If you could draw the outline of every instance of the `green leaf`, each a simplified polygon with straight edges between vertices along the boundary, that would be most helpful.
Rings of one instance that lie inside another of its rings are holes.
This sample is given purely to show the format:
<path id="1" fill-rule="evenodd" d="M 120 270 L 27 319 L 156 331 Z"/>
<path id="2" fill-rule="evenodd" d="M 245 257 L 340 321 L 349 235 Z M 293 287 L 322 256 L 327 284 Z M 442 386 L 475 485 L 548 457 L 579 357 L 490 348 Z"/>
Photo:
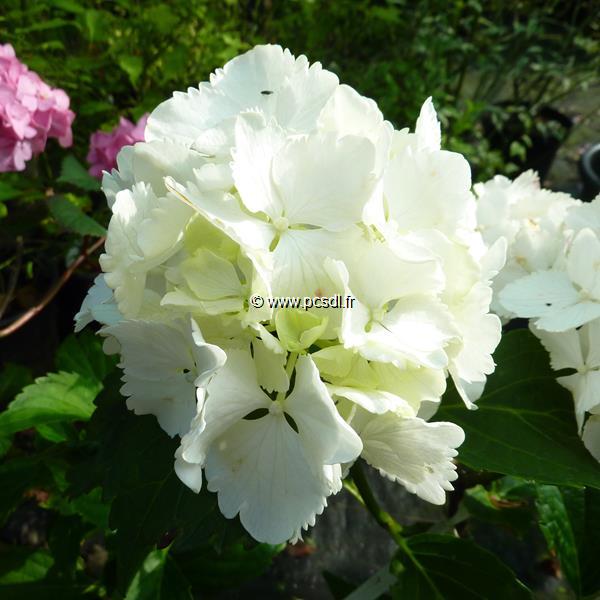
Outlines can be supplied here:
<path id="1" fill-rule="evenodd" d="M 489 598 L 508 598 L 515 600 L 532 598 L 528 589 L 517 579 L 512 571 L 492 554 L 469 540 L 450 536 L 427 534 L 420 534 L 407 539 L 408 548 L 423 570 L 418 569 L 403 550 L 399 550 L 395 560 L 400 560 L 403 566 L 399 568 L 392 563 L 392 571 L 401 571 L 398 575 L 398 582 L 393 591 L 393 598 L 411 598 L 409 600 L 459 598 L 463 600 Z"/>
<path id="2" fill-rule="evenodd" d="M 60 371 L 37 379 L 33 384 L 26 386 L 13 402 L 9 404 L 8 409 L 0 414 L 0 439 L 22 430 L 34 426 L 43 437 L 53 442 L 77 439 L 77 434 L 70 424 L 73 421 L 84 421 L 90 418 L 95 408 L 93 401 L 102 388 L 102 382 L 115 367 L 116 360 L 112 357 L 108 357 L 103 353 L 100 340 L 88 331 L 82 334 L 69 336 L 59 347 L 56 357 L 56 364 Z M 25 375 L 21 372 L 19 377 L 22 382 Z"/>
<path id="3" fill-rule="evenodd" d="M 76 335 L 72 334 L 65 339 L 57 351 L 55 360 L 57 369 L 65 371 L 74 372 L 101 383 L 116 368 L 116 358 L 105 354 L 102 349 L 102 342 L 100 338 L 87 330 Z"/>
<path id="4" fill-rule="evenodd" d="M 75 14 L 79 14 L 84 11 L 84 8 L 77 2 L 73 0 L 53 0 L 53 6 L 61 9 L 67 12 Z"/>
<path id="5" fill-rule="evenodd" d="M 6 363 L 0 374 L 0 411 L 26 386 L 33 382 L 33 378 L 30 370 L 23 366 L 11 363 Z M 0 457 L 4 456 L 12 446 L 12 434 L 0 435 Z"/>
<path id="6" fill-rule="evenodd" d="M 105 383 L 105 392 L 98 397 L 98 407 L 88 427 L 88 438 L 91 444 L 90 452 L 81 454 L 81 463 L 73 467 L 68 477 L 71 483 L 70 494 L 76 494 L 101 484 L 105 501 L 112 500 L 108 525 L 117 532 L 114 539 L 117 561 L 117 586 L 124 592 L 148 553 L 164 535 L 178 531 L 182 535 L 203 526 L 203 542 L 223 530 L 228 522 L 218 511 L 216 496 L 203 489 L 200 494 L 195 494 L 180 482 L 173 469 L 173 457 L 179 441 L 170 438 L 161 430 L 153 416 L 137 416 L 127 410 L 124 398 L 119 394 L 118 373 L 113 373 Z"/>
<path id="7" fill-rule="evenodd" d="M 548 544 L 549 549 L 554 552 L 560 563 L 565 576 L 579 598 L 581 586 L 578 558 L 575 535 L 560 488 L 550 485 L 537 485 L 537 492 L 536 505 L 539 515 L 539 524 Z"/>
<path id="8" fill-rule="evenodd" d="M 100 188 L 100 184 L 98 180 L 91 176 L 73 155 L 68 155 L 63 159 L 61 167 L 61 174 L 57 180 L 58 182 L 70 184 L 85 191 L 98 191 Z"/>
<path id="9" fill-rule="evenodd" d="M 55 518 L 51 525 L 48 543 L 51 552 L 54 559 L 54 564 L 49 572 L 49 577 L 60 579 L 68 578 L 73 580 L 80 555 L 82 541 L 89 528 L 83 522 L 77 515 L 70 516 L 59 516 Z"/>
<path id="10" fill-rule="evenodd" d="M 0 436 L 6 436 L 28 428 L 79 420 L 88 420 L 94 411 L 93 401 L 102 386 L 98 382 L 75 373 L 58 372 L 36 379 L 35 383 L 26 387 L 8 407 L 6 411 L 0 413 Z"/>
<path id="11" fill-rule="evenodd" d="M 192 595 L 190 589 L 190 584 L 186 579 L 168 553 L 168 548 L 151 551 L 133 578 L 125 596 L 125 600 L 192 600 Z"/>
<path id="12" fill-rule="evenodd" d="M 97 598 L 97 596 L 90 596 L 88 588 L 90 586 L 75 584 L 70 581 L 53 581 L 42 580 L 33 582 L 22 583 L 11 585 L 0 586 L 0 597 L 4 600 L 60 599 L 61 600 L 79 600 L 91 597 Z"/>
<path id="13" fill-rule="evenodd" d="M 10 363 L 6 363 L 3 368 L 0 374 L 0 407 L 9 402 L 26 386 L 33 382 L 33 378 L 30 369 L 21 365 Z"/>
<path id="14" fill-rule="evenodd" d="M 53 564 L 54 560 L 51 554 L 46 550 L 32 550 L 28 548 L 18 547 L 10 547 L 0 553 L 0 595 L 3 585 L 23 583 L 40 580 L 44 578 Z"/>
<path id="15" fill-rule="evenodd" d="M 574 590 L 579 590 L 582 597 L 594 597 L 600 590 L 600 571 L 597 566 L 598 556 L 600 556 L 600 539 L 598 535 L 600 528 L 600 491 L 592 488 L 582 489 L 565 487 L 557 488 L 550 486 L 536 486 L 537 503 L 540 514 L 540 526 L 547 540 L 549 548 L 553 550 L 560 562 L 563 570 Z M 580 588 L 577 588 L 577 578 L 579 578 Z"/>
<path id="16" fill-rule="evenodd" d="M 467 490 L 463 499 L 463 504 L 471 517 L 496 525 L 512 529 L 516 534 L 523 536 L 528 534 L 534 519 L 534 511 L 527 501 L 523 500 L 512 501 L 500 496 L 493 490 L 488 490 L 480 484 Z"/>
<path id="17" fill-rule="evenodd" d="M 143 60 L 140 56 L 130 55 L 124 55 L 119 57 L 118 62 L 119 65 L 122 69 L 129 77 L 131 82 L 135 87 L 144 67 Z"/>
<path id="18" fill-rule="evenodd" d="M 77 514 L 81 516 L 84 521 L 103 530 L 108 529 L 108 521 L 110 509 L 110 505 L 102 499 L 102 491 L 99 487 L 87 493 L 70 499 L 65 499 L 61 505 L 55 507 L 63 514 Z"/>
<path id="19" fill-rule="evenodd" d="M 256 578 L 268 569 L 274 557 L 282 551 L 285 545 L 273 546 L 266 544 L 257 544 L 253 547 L 248 549 L 241 543 L 236 543 L 217 553 L 212 545 L 206 544 L 202 547 L 187 552 L 174 554 L 176 562 L 192 585 L 193 589 L 219 591 L 233 586 L 237 586 L 246 581 Z"/>
<path id="20" fill-rule="evenodd" d="M 77 206 L 64 196 L 58 195 L 50 198 L 49 203 L 50 212 L 55 219 L 66 229 L 82 235 L 87 235 L 100 237 L 106 234 L 106 229 L 92 218 L 83 212 L 81 208 Z"/>
<path id="21" fill-rule="evenodd" d="M 495 373 L 489 377 L 487 385 L 475 411 L 467 410 L 453 387 L 448 390 L 434 420 L 455 422 L 465 430 L 466 439 L 459 451 L 459 460 L 470 468 L 512 475 L 551 484 L 600 487 L 600 466 L 586 450 L 578 436 L 570 393 L 558 384 L 549 365 L 548 355 L 536 338 L 528 330 L 517 330 L 505 334 L 494 356 L 497 365 Z"/>
<path id="22" fill-rule="evenodd" d="M 0 202 L 1 202 L 18 198 L 22 192 L 18 189 L 4 182 L 0 182 Z"/>

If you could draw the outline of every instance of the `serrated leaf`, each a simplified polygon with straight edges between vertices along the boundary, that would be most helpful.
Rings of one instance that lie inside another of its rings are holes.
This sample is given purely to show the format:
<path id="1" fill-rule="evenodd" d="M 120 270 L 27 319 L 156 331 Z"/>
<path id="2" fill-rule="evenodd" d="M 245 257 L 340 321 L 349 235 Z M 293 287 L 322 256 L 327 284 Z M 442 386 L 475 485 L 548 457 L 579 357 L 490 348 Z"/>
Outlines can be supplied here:
<path id="1" fill-rule="evenodd" d="M 565 576 L 579 598 L 581 587 L 578 556 L 575 535 L 560 488 L 550 485 L 537 485 L 537 491 L 536 506 L 538 510 L 540 527 L 548 544 L 549 549 L 554 552 L 560 563 Z"/>
<path id="2" fill-rule="evenodd" d="M 0 408 L 9 402 L 26 386 L 33 382 L 33 378 L 30 369 L 21 365 L 10 363 L 6 363 L 3 368 L 0 374 Z"/>
<path id="3" fill-rule="evenodd" d="M 466 410 L 454 388 L 449 389 L 434 420 L 455 422 L 465 430 L 466 439 L 459 451 L 459 461 L 474 469 L 506 474 L 551 484 L 600 487 L 600 466 L 586 450 L 578 436 L 571 395 L 555 381 L 555 375 L 550 368 L 548 355 L 537 339 L 528 330 L 517 330 L 505 334 L 494 356 L 497 365 L 496 370 L 490 377 L 475 411 Z"/>
<path id="4" fill-rule="evenodd" d="M 34 384 L 27 386 L 8 407 L 4 412 L 0 413 L 0 436 L 6 436 L 28 428 L 78 420 L 88 420 L 94 411 L 93 401 L 102 387 L 101 383 L 74 373 L 58 372 L 36 379 Z"/>
<path id="5" fill-rule="evenodd" d="M 108 356 L 103 352 L 101 339 L 87 330 L 76 335 L 70 335 L 64 340 L 57 351 L 55 361 L 56 367 L 60 370 L 78 373 L 87 378 L 102 382 L 116 367 L 116 357 Z"/>
<path id="6" fill-rule="evenodd" d="M 168 548 L 151 551 L 133 578 L 125 596 L 125 600 L 192 600 L 190 585 L 170 556 L 169 557 Z"/>
<path id="7" fill-rule="evenodd" d="M 73 155 L 68 155 L 63 159 L 61 167 L 61 174 L 57 180 L 58 182 L 70 184 L 80 189 L 88 191 L 98 191 L 100 188 L 100 184 L 98 180 L 91 176 Z"/>
<path id="8" fill-rule="evenodd" d="M 398 575 L 398 583 L 393 590 L 392 598 L 416 600 L 458 598 L 465 600 L 488 598 L 511 598 L 511 600 L 531 599 L 531 594 L 508 567 L 492 554 L 469 540 L 445 535 L 422 534 L 406 539 L 408 547 L 423 570 L 419 570 L 403 551 L 399 551 L 397 556 L 405 570 Z"/>
<path id="9" fill-rule="evenodd" d="M 58 195 L 50 198 L 49 203 L 50 212 L 59 224 L 68 230 L 79 234 L 100 237 L 106 234 L 106 229 L 93 219 L 84 213 L 82 209 L 74 204 L 64 196 Z"/>

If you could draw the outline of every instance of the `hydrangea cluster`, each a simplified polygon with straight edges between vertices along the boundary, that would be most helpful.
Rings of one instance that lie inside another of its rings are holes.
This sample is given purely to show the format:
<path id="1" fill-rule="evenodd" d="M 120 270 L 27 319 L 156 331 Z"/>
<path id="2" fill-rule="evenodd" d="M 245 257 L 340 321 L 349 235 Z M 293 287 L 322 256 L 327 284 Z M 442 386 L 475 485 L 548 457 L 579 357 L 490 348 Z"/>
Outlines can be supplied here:
<path id="1" fill-rule="evenodd" d="M 89 172 L 92 176 L 101 178 L 104 171 L 110 171 L 117 166 L 117 156 L 120 150 L 125 146 L 134 144 L 138 142 L 144 141 L 144 135 L 148 114 L 144 114 L 135 124 L 123 117 L 120 118 L 118 125 L 109 132 L 97 131 L 90 136 L 90 145 L 87 160 L 90 165 Z"/>
<path id="2" fill-rule="evenodd" d="M 502 236 L 508 241 L 507 262 L 494 281 L 494 299 L 492 308 L 505 319 L 516 317 L 531 318 L 530 328 L 549 352 L 553 370 L 575 369 L 576 373 L 558 378 L 558 382 L 573 394 L 577 423 L 585 445 L 596 458 L 600 461 L 600 196 L 587 205 L 565 194 L 542 189 L 535 173 L 529 171 L 512 181 L 500 176 L 477 186 L 479 228 L 487 244 L 493 244 Z"/>
<path id="3" fill-rule="evenodd" d="M 72 146 L 72 136 L 71 125 L 76 114 L 69 109 L 69 97 L 62 89 L 52 88 L 43 81 L 35 72 L 31 71 L 16 58 L 15 51 L 10 44 L 0 45 L 0 172 L 23 171 L 27 161 L 44 150 L 48 138 L 56 138 L 62 147 Z"/>
<path id="4" fill-rule="evenodd" d="M 78 329 L 95 319 L 101 323 L 107 352 L 120 352 L 127 406 L 138 414 L 153 414 L 167 434 L 181 437 L 174 468 L 183 482 L 197 492 L 204 485 L 217 494 L 220 509 L 227 518 L 238 517 L 256 540 L 275 543 L 298 538 L 323 510 L 329 496 L 341 490 L 343 476 L 359 455 L 382 474 L 431 503 L 442 504 L 456 474 L 452 460 L 465 435 L 454 423 L 427 421 L 436 411 L 449 374 L 467 405 L 472 408 L 494 366 L 491 354 L 500 340 L 501 320 L 489 312 L 492 295 L 490 280 L 504 264 L 504 240 L 487 249 L 476 229 L 476 205 L 467 161 L 460 155 L 440 149 L 440 127 L 430 98 L 424 103 L 414 132 L 394 130 L 373 101 L 340 83 L 334 74 L 277 46 L 259 46 L 227 63 L 205 82 L 160 104 L 148 119 L 144 142 L 124 148 L 117 157 L 118 169 L 104 174 L 103 188 L 112 211 L 100 275 L 76 318 Z M 272 308 L 270 299 L 281 297 L 330 297 L 336 294 L 354 299 L 343 308 Z"/>

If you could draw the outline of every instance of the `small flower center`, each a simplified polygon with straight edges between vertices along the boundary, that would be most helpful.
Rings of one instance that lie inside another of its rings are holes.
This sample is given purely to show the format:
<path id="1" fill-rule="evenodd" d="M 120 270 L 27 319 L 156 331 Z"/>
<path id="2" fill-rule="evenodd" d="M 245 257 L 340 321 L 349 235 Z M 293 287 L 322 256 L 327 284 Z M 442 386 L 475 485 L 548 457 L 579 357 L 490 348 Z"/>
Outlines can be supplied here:
<path id="1" fill-rule="evenodd" d="M 281 403 L 277 401 L 273 401 L 269 407 L 269 414 L 276 416 L 281 415 L 283 412 L 283 407 Z"/>
<path id="2" fill-rule="evenodd" d="M 283 232 L 289 228 L 289 222 L 287 218 L 283 217 L 276 217 L 278 218 L 274 219 L 273 224 L 275 228 L 279 233 Z"/>

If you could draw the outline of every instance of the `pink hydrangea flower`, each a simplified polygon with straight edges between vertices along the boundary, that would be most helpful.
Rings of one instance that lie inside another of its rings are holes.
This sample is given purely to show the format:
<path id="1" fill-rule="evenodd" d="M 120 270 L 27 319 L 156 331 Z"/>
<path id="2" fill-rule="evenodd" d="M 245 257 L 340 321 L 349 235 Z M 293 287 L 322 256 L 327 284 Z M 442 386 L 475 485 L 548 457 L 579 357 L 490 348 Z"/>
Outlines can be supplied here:
<path id="1" fill-rule="evenodd" d="M 109 132 L 98 131 L 91 135 L 90 142 L 90 149 L 86 159 L 91 166 L 89 172 L 92 176 L 101 178 L 104 170 L 109 172 L 116 167 L 116 159 L 117 155 L 123 146 L 135 144 L 137 142 L 144 141 L 144 134 L 148 114 L 144 114 L 136 124 L 121 116 L 119 123 L 114 129 Z"/>
<path id="2" fill-rule="evenodd" d="M 56 138 L 62 147 L 72 146 L 72 134 L 71 125 L 76 114 L 69 109 L 70 100 L 64 90 L 50 87 L 34 72 L 29 70 L 16 56 L 13 48 L 10 44 L 0 45 L 0 172 L 24 170 L 26 161 L 44 150 L 48 138 Z"/>

